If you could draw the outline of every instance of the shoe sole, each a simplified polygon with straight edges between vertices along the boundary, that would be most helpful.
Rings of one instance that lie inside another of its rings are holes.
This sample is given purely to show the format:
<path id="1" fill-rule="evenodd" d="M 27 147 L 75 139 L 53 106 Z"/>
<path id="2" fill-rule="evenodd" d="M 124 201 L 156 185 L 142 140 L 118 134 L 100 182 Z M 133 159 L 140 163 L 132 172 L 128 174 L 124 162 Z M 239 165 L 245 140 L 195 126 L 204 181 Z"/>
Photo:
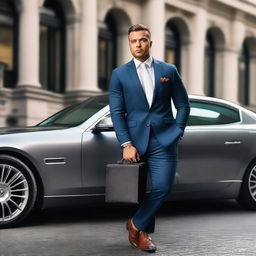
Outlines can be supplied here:
<path id="1" fill-rule="evenodd" d="M 145 250 L 140 248 L 141 250 L 149 253 L 155 253 L 156 251 L 156 249 Z"/>

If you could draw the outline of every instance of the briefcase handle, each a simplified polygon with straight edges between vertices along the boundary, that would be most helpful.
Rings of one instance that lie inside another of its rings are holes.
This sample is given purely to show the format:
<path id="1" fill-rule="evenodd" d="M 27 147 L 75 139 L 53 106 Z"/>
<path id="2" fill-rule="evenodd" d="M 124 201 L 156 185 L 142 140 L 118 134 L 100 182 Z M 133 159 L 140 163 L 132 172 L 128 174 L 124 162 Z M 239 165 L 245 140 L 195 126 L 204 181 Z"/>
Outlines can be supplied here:
<path id="1" fill-rule="evenodd" d="M 134 164 L 143 163 L 139 161 L 140 162 L 131 162 L 127 160 L 126 161 L 123 157 L 122 159 L 117 161 L 118 164 Z"/>

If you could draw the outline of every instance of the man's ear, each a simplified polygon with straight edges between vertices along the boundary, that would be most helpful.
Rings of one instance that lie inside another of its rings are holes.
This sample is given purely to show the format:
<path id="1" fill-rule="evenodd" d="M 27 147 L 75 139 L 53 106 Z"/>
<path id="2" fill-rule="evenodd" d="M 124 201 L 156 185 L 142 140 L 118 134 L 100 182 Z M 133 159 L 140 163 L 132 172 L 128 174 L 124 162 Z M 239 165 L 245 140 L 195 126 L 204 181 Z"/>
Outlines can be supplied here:
<path id="1" fill-rule="evenodd" d="M 150 49 L 152 46 L 153 42 L 151 40 L 150 43 Z"/>

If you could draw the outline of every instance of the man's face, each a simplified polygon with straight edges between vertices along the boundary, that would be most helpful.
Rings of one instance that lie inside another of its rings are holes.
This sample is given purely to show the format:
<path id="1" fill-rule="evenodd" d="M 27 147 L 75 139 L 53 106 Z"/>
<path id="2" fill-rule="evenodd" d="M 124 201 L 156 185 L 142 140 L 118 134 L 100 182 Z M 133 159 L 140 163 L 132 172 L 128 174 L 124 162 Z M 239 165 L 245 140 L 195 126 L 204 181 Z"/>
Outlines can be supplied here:
<path id="1" fill-rule="evenodd" d="M 129 41 L 129 45 L 131 53 L 135 58 L 142 62 L 146 60 L 150 55 L 150 49 L 152 45 L 152 41 L 151 41 L 149 32 L 145 30 L 140 30 L 142 31 L 134 31 L 130 33 L 128 37 Z"/>

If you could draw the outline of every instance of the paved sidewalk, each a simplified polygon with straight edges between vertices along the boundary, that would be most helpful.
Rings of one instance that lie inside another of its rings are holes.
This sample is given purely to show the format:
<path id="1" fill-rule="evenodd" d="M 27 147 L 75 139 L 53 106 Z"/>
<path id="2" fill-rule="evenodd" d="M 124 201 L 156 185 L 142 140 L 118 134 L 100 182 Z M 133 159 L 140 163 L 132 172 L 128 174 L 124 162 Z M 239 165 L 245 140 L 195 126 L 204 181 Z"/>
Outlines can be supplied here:
<path id="1" fill-rule="evenodd" d="M 118 206 L 91 207 L 86 208 L 64 209 L 48 210 L 43 212 L 38 216 L 31 219 L 24 225 L 19 228 L 0 230 L 0 256 L 80 256 L 84 255 L 93 256 L 122 256 L 150 255 L 130 246 L 127 239 L 127 232 L 125 228 L 125 223 L 128 217 L 131 215 L 135 208 L 130 206 Z M 238 255 L 249 256 L 256 256 L 256 213 L 245 211 L 238 206 L 235 201 L 230 201 L 224 201 L 176 202 L 166 204 L 161 210 L 157 219 L 156 233 L 151 235 L 158 247 L 157 252 L 152 255 L 159 256 L 234 256 Z"/>

